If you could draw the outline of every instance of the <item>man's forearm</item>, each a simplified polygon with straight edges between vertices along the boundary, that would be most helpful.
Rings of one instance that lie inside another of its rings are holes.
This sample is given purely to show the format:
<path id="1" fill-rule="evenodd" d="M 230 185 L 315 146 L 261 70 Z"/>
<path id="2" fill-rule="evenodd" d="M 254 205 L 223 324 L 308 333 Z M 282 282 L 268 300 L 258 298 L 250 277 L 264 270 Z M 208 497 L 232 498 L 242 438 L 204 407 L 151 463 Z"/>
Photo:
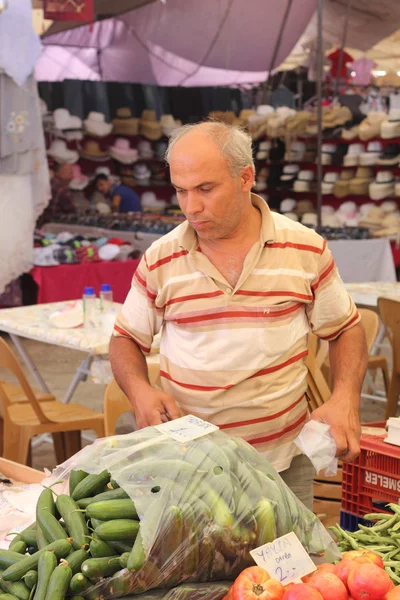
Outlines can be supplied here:
<path id="1" fill-rule="evenodd" d="M 337 340 L 330 342 L 329 347 L 330 362 L 333 386 L 332 392 L 336 395 L 342 392 L 348 397 L 354 398 L 355 400 L 359 397 L 367 368 L 368 359 L 368 355 L 364 331 L 361 324 L 359 324 L 349 330 L 342 333 Z"/>
<path id="2" fill-rule="evenodd" d="M 150 385 L 148 377 L 148 371 L 146 361 L 140 349 L 134 341 L 123 337 L 112 337 L 110 344 L 109 356 L 112 369 L 115 378 L 118 384 L 124 392 L 131 400 L 135 400 L 136 396 L 140 395 L 144 389 L 148 389 Z"/>

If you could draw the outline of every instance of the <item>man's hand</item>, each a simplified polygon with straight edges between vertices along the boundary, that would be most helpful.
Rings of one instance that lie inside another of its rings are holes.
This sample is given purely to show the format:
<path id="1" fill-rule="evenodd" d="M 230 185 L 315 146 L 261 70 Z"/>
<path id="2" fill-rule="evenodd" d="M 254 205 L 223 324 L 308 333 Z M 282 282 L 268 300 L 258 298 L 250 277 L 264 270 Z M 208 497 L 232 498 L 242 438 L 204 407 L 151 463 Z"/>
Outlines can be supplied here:
<path id="1" fill-rule="evenodd" d="M 351 462 L 355 460 L 360 452 L 360 443 L 361 429 L 358 406 L 358 399 L 353 399 L 343 396 L 339 399 L 333 394 L 328 402 L 314 411 L 311 416 L 312 419 L 326 424 L 331 426 L 330 432 L 334 438 L 337 448 L 336 456 L 345 462 Z"/>
<path id="2" fill-rule="evenodd" d="M 139 403 L 133 402 L 137 427 L 139 429 L 149 426 L 159 425 L 163 422 L 163 418 L 168 420 L 172 420 L 180 417 L 181 415 L 180 411 L 173 397 L 166 393 L 150 386 L 148 392 L 141 396 Z"/>
<path id="3" fill-rule="evenodd" d="M 118 210 L 121 202 L 121 196 L 119 195 L 114 195 L 112 199 L 112 205 L 114 209 Z"/>

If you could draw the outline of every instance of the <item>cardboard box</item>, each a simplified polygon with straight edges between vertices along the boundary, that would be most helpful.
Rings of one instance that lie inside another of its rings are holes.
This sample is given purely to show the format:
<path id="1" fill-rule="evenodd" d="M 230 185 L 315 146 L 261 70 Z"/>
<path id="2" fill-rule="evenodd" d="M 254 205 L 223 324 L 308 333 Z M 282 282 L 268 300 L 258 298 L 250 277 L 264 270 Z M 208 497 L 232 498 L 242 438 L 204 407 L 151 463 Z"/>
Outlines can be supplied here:
<path id="1" fill-rule="evenodd" d="M 45 473 L 31 468 L 27 466 L 16 463 L 0 457 L 0 472 L 7 477 L 16 482 L 26 483 L 24 484 L 40 483 L 45 477 Z"/>

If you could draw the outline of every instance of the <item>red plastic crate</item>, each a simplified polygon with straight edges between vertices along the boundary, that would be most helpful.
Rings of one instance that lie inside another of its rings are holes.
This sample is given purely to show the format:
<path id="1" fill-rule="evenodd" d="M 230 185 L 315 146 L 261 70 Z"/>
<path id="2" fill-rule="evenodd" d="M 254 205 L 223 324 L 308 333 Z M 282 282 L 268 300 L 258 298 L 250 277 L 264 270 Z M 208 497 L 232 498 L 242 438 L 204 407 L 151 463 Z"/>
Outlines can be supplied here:
<path id="1" fill-rule="evenodd" d="M 398 502 L 400 498 L 400 448 L 386 443 L 382 440 L 387 436 L 361 435 L 361 454 L 354 463 L 343 463 L 342 490 L 342 510 L 361 517 L 367 513 L 376 512 L 388 512 L 385 505 L 390 502 Z M 384 427 L 386 423 L 375 423 L 366 425 Z"/>

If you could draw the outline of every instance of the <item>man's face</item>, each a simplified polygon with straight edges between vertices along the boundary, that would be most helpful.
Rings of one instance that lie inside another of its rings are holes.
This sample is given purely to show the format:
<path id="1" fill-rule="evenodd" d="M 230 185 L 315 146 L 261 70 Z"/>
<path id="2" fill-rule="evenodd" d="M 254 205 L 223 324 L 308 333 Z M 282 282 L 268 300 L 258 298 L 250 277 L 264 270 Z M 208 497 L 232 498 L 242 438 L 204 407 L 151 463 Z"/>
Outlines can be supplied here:
<path id="1" fill-rule="evenodd" d="M 197 233 L 200 239 L 213 240 L 230 237 L 239 228 L 254 178 L 251 167 L 247 167 L 239 176 L 234 177 L 226 160 L 217 146 L 208 136 L 198 132 L 193 132 L 187 134 L 177 142 L 171 153 L 170 162 L 171 181 L 176 189 L 179 204 L 182 211 L 191 225 Z"/>
<path id="2" fill-rule="evenodd" d="M 58 177 L 63 181 L 69 183 L 73 178 L 73 166 L 69 164 L 65 164 L 61 166 L 60 167 L 57 173 Z"/>
<path id="3" fill-rule="evenodd" d="M 98 181 L 96 186 L 97 190 L 106 195 L 108 194 L 111 188 L 111 181 L 108 179 L 103 179 Z"/>

